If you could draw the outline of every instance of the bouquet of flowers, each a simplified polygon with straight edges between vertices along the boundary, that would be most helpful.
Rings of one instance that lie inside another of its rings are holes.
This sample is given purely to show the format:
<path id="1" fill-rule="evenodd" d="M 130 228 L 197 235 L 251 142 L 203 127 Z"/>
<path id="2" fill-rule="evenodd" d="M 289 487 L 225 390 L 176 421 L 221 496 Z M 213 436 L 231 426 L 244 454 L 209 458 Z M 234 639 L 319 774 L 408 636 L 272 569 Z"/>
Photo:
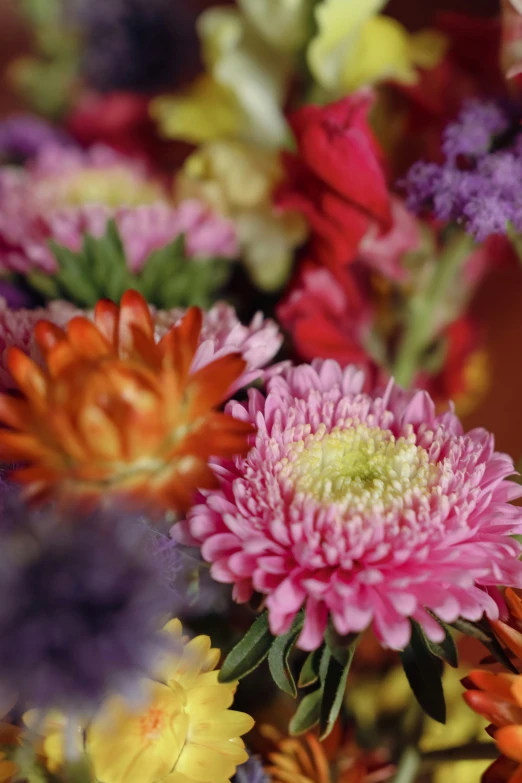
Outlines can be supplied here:
<path id="1" fill-rule="evenodd" d="M 487 17 L 438 11 L 419 28 L 384 0 L 238 0 L 224 5 L 161 0 L 20 0 L 18 12 L 32 33 L 32 48 L 7 62 L 7 80 L 27 109 L 0 122 L 0 783 L 479 783 L 522 783 L 522 505 L 516 464 L 521 454 L 496 450 L 494 433 L 483 427 L 484 401 L 495 397 L 499 381 L 482 292 L 502 272 L 517 284 L 522 248 L 522 2 L 502 0 Z"/>

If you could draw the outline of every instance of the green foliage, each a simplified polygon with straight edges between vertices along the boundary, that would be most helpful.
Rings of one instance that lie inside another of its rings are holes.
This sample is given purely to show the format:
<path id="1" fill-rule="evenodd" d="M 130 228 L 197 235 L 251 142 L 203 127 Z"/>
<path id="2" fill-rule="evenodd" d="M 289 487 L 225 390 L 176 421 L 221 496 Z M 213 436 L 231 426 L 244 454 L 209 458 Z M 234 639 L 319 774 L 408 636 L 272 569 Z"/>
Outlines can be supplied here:
<path id="1" fill-rule="evenodd" d="M 302 628 L 304 621 L 304 615 L 301 611 L 297 616 L 288 633 L 280 637 L 276 637 L 269 651 L 268 660 L 270 670 L 273 680 L 280 689 L 295 698 L 297 694 L 296 684 L 289 665 L 289 658 Z"/>
<path id="2" fill-rule="evenodd" d="M 219 673 L 219 682 L 230 682 L 242 678 L 256 669 L 266 658 L 274 641 L 274 637 L 269 630 L 268 621 L 268 615 L 266 609 L 254 622 L 251 627 L 241 640 L 231 651 L 226 658 Z"/>
<path id="3" fill-rule="evenodd" d="M 403 667 L 411 688 L 422 709 L 432 718 L 441 723 L 445 723 L 446 717 L 446 708 L 442 682 L 442 663 L 430 649 L 425 636 L 420 626 L 412 621 L 412 632 L 410 643 L 400 654 Z"/>
<path id="4" fill-rule="evenodd" d="M 226 281 L 230 267 L 229 263 L 220 259 L 188 260 L 183 235 L 151 254 L 138 274 L 134 274 L 129 270 L 122 242 L 115 221 L 110 221 L 103 237 L 99 238 L 86 234 L 81 250 L 76 252 L 54 242 L 49 243 L 59 268 L 55 275 L 45 275 L 40 272 L 29 274 L 28 282 L 46 298 L 66 298 L 81 307 L 91 308 L 103 297 L 118 302 L 125 291 L 130 288 L 140 291 L 150 304 L 166 309 L 179 306 L 184 307 L 192 305 L 208 308 L 214 300 L 214 294 Z"/>

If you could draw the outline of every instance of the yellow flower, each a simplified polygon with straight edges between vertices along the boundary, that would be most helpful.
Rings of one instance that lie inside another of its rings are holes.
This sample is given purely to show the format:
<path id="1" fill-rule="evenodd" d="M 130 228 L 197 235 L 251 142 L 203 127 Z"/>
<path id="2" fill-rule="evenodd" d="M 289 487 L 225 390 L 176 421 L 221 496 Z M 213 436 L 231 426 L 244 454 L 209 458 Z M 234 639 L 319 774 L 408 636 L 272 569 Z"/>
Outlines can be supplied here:
<path id="1" fill-rule="evenodd" d="M 240 736 L 250 730 L 254 723 L 250 716 L 230 709 L 237 683 L 225 684 L 218 683 L 218 672 L 214 670 L 220 655 L 219 650 L 212 649 L 209 637 L 201 635 L 189 642 L 181 639 L 181 622 L 173 620 L 165 628 L 178 642 L 183 641 L 183 653 L 166 655 L 158 670 L 158 680 L 146 680 L 143 685 L 148 698 L 145 707 L 133 708 L 120 696 L 109 697 L 88 728 L 86 735 L 86 751 L 92 762 L 96 778 L 101 783 L 227 783 L 234 774 L 237 766 L 248 759 Z"/>
<path id="2" fill-rule="evenodd" d="M 151 110 L 164 135 L 194 143 L 202 143 L 213 139 L 242 138 L 267 146 L 279 147 L 285 143 L 290 134 L 281 108 L 285 99 L 291 71 L 291 58 L 284 52 L 279 52 L 265 42 L 237 9 L 225 7 L 210 8 L 200 16 L 197 24 L 207 75 L 197 81 L 181 95 L 160 97 L 153 102 Z"/>
<path id="3" fill-rule="evenodd" d="M 77 722 L 71 723 L 70 719 L 64 714 L 54 709 L 44 714 L 41 710 L 31 709 L 23 715 L 23 721 L 28 728 L 42 738 L 36 745 L 36 750 L 38 754 L 44 757 L 47 769 L 54 774 L 59 772 L 67 757 L 79 757 L 84 751 L 84 726 Z"/>
<path id="4" fill-rule="evenodd" d="M 283 175 L 277 153 L 243 143 L 222 141 L 205 145 L 188 159 L 183 173 L 177 177 L 175 197 L 180 201 L 189 198 L 203 199 L 217 211 L 234 221 L 242 249 L 242 257 L 255 284 L 266 290 L 276 290 L 286 282 L 291 266 L 295 250 L 306 238 L 306 223 L 297 212 L 277 212 L 272 205 L 272 193 Z"/>
<path id="5" fill-rule="evenodd" d="M 264 40 L 276 49 L 282 51 L 297 51 L 305 44 L 312 30 L 313 13 L 312 15 L 314 0 L 237 0 L 238 5 L 250 23 Z"/>
<path id="6" fill-rule="evenodd" d="M 333 95 L 340 95 L 352 92 L 363 86 L 390 79 L 411 85 L 417 81 L 417 67 L 429 68 L 435 66 L 444 54 L 446 46 L 445 37 L 435 31 L 427 30 L 411 35 L 397 20 L 378 14 L 386 4 L 388 0 L 366 0 L 362 2 L 348 2 L 344 0 L 323 0 L 315 10 L 318 32 L 308 47 L 309 67 L 320 86 Z"/>

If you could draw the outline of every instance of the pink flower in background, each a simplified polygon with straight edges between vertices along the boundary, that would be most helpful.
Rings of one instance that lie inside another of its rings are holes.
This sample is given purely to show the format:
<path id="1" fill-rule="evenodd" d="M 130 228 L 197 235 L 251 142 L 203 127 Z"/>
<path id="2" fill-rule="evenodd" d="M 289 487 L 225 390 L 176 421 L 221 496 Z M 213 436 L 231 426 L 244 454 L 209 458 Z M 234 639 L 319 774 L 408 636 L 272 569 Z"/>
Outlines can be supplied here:
<path id="1" fill-rule="evenodd" d="M 392 225 L 390 230 L 383 232 L 377 223 L 373 223 L 360 244 L 358 252 L 358 258 L 388 279 L 402 281 L 407 277 L 408 273 L 404 261 L 404 257 L 407 253 L 418 249 L 422 241 L 422 237 L 419 220 L 405 206 L 399 198 L 392 197 Z"/>
<path id="2" fill-rule="evenodd" d="M 16 384 L 7 370 L 7 351 L 14 346 L 18 347 L 33 358 L 37 358 L 37 349 L 33 337 L 33 331 L 37 322 L 45 318 L 60 326 L 64 326 L 70 319 L 82 312 L 68 302 L 60 301 L 51 302 L 46 308 L 26 309 L 9 309 L 5 299 L 0 298 L 0 390 L 15 388 Z"/>
<path id="3" fill-rule="evenodd" d="M 511 79 L 522 75 L 522 4 L 521 0 L 501 0 L 502 26 L 501 67 L 507 79 Z"/>
<path id="4" fill-rule="evenodd" d="M 231 258 L 237 255 L 238 249 L 234 225 L 198 201 L 187 201 L 175 207 L 169 202 L 167 192 L 161 183 L 151 177 L 144 164 L 124 157 L 105 147 L 94 147 L 88 153 L 68 148 L 46 147 L 36 159 L 20 170 L 6 167 L 0 170 L 0 268 L 24 274 L 34 269 L 49 273 L 56 271 L 56 263 L 48 244 L 51 239 L 73 250 L 80 250 L 85 232 L 102 237 L 110 219 L 114 218 L 120 230 L 130 269 L 134 272 L 139 271 L 151 252 L 169 243 L 182 233 L 186 234 L 187 251 L 190 256 Z"/>
<path id="5" fill-rule="evenodd" d="M 290 369 L 269 381 L 266 394 L 251 389 L 248 404 L 228 403 L 227 412 L 258 427 L 248 457 L 216 463 L 221 489 L 203 493 L 183 524 L 172 533 L 200 546 L 204 558 L 212 564 L 211 574 L 217 581 L 234 584 L 234 597 L 239 602 L 248 601 L 255 590 L 265 595 L 273 634 L 287 633 L 298 610 L 305 607 L 305 623 L 298 645 L 305 650 L 317 649 L 322 641 L 329 616 L 340 635 L 358 632 L 371 625 L 383 645 L 402 650 L 410 638 L 410 617 L 419 622 L 430 639 L 441 642 L 445 634 L 430 612 L 450 623 L 461 617 L 475 622 L 485 613 L 494 620 L 499 614 L 498 604 L 485 588 L 499 584 L 522 587 L 521 545 L 509 536 L 522 530 L 522 511 L 508 502 L 522 495 L 522 487 L 505 479 L 514 472 L 512 458 L 494 451 L 493 436 L 478 428 L 464 435 L 460 422 L 451 411 L 438 416 L 427 392 L 406 392 L 390 383 L 383 394 L 363 394 L 364 374 L 351 366 L 343 371 L 335 361 L 318 361 Z"/>
<path id="6" fill-rule="evenodd" d="M 236 352 L 240 352 L 248 365 L 231 392 L 254 381 L 264 374 L 260 370 L 274 358 L 282 344 L 282 336 L 275 321 L 264 318 L 261 312 L 256 314 L 249 325 L 243 325 L 238 319 L 233 307 L 223 302 L 217 302 L 204 316 L 199 345 L 194 358 L 193 369 L 200 369 L 217 358 Z M 47 307 L 30 310 L 23 309 L 11 310 L 0 297 L 0 389 L 14 388 L 15 384 L 7 369 L 7 350 L 15 345 L 37 361 L 40 357 L 33 336 L 34 327 L 39 320 L 46 319 L 62 327 L 73 317 L 83 313 L 68 302 L 56 301 L 50 303 Z M 156 337 L 158 341 L 172 326 L 180 321 L 186 311 L 182 308 L 176 308 L 168 311 L 151 308 L 156 328 Z"/>

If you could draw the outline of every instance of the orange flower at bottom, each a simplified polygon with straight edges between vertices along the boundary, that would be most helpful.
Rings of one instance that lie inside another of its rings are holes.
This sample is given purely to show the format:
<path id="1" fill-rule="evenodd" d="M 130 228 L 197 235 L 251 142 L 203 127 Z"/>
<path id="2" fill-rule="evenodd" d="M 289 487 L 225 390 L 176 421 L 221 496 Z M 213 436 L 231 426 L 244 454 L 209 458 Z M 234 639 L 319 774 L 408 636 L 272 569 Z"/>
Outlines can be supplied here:
<path id="1" fill-rule="evenodd" d="M 300 738 L 290 737 L 282 737 L 275 728 L 267 726 L 262 727 L 262 734 L 277 744 L 277 749 L 268 756 L 270 764 L 264 767 L 272 783 L 381 783 L 390 779 L 395 770 L 380 751 L 363 753 L 349 737 L 344 736 L 339 723 L 326 742 L 320 742 L 314 734 L 309 733 Z"/>
<path id="2" fill-rule="evenodd" d="M 172 327 L 156 344 L 150 309 L 141 295 L 131 290 L 123 296 L 120 307 L 104 299 L 95 308 L 94 322 L 84 316 L 71 319 L 65 331 L 44 320 L 36 324 L 35 337 L 46 364 L 43 370 L 16 347 L 9 351 L 8 366 L 24 398 L 0 395 L 0 421 L 10 429 L 0 431 L 0 460 L 24 464 L 13 472 L 13 478 L 26 486 L 29 497 L 39 499 L 55 498 L 66 501 L 92 499 L 107 495 L 130 496 L 142 505 L 183 511 L 190 505 L 195 489 L 215 487 L 216 479 L 208 464 L 209 457 L 229 457 L 247 452 L 251 426 L 215 410 L 246 366 L 239 354 L 229 354 L 192 373 L 191 366 L 198 344 L 202 321 L 201 311 L 192 307 L 178 325 Z"/>

